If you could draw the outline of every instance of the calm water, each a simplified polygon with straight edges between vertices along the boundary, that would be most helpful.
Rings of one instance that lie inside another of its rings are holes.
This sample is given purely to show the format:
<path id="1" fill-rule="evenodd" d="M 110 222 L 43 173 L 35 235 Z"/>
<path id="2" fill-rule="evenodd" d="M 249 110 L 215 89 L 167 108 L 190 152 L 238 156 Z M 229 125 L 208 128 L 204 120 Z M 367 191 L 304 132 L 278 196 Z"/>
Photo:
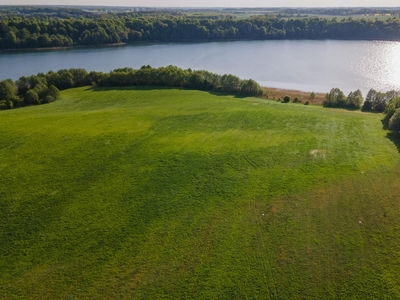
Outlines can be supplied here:
<path id="1" fill-rule="evenodd" d="M 253 78 L 263 86 L 296 89 L 308 91 L 327 92 L 333 87 L 338 87 L 347 93 L 352 90 L 361 89 L 365 93 L 371 88 L 382 91 L 393 89 L 400 89 L 400 42 L 362 41 L 250 41 L 240 42 L 224 42 L 185 44 L 161 44 L 100 48 L 89 48 L 54 51 L 19 53 L 0 53 L 0 80 L 11 78 L 15 80 L 22 76 L 66 68 L 84 68 L 88 70 L 107 71 L 121 67 L 130 67 L 137 68 L 148 64 L 154 67 L 173 65 L 183 68 L 204 69 L 221 74 L 231 73 L 242 78 Z"/>

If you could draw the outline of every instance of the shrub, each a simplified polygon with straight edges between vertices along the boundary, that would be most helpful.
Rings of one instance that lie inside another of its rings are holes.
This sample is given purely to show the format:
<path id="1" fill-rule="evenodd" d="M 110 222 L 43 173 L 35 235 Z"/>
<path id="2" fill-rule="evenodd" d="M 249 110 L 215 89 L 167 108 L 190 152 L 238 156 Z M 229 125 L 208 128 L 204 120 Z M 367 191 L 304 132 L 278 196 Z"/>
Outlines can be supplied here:
<path id="1" fill-rule="evenodd" d="M 397 108 L 395 112 L 391 118 L 390 117 L 389 124 L 389 130 L 391 130 L 394 134 L 398 136 L 400 132 L 400 108 Z"/>
<path id="2" fill-rule="evenodd" d="M 17 96 L 14 96 L 11 100 L 13 104 L 14 107 L 16 108 L 24 106 L 24 104 L 23 99 Z"/>
<path id="3" fill-rule="evenodd" d="M 8 109 L 6 102 L 6 100 L 0 100 L 0 110 L 3 110 Z"/>
<path id="4" fill-rule="evenodd" d="M 398 108 L 400 108 L 400 97 L 395 97 L 397 98 L 391 99 L 384 112 L 384 117 L 382 121 L 384 125 L 385 129 L 388 129 L 390 120 Z"/>
<path id="5" fill-rule="evenodd" d="M 366 100 L 366 102 L 365 100 L 361 109 L 363 111 L 372 111 L 372 102 L 368 100 Z"/>
<path id="6" fill-rule="evenodd" d="M 42 101 L 43 105 L 45 103 L 50 103 L 55 101 L 55 98 L 53 96 L 49 95 L 47 95 Z"/>
<path id="7" fill-rule="evenodd" d="M 362 93 L 359 89 L 353 92 L 350 92 L 347 98 L 346 105 L 347 108 L 354 109 L 360 109 L 362 106 L 364 100 L 362 94 Z"/>
<path id="8" fill-rule="evenodd" d="M 283 103 L 289 103 L 291 99 L 290 96 L 286 95 L 285 95 L 283 99 Z"/>
<path id="9" fill-rule="evenodd" d="M 59 98 L 60 96 L 60 92 L 58 88 L 53 85 L 50 85 L 48 89 L 47 90 L 47 95 L 43 98 L 46 98 L 46 96 L 50 96 L 54 99 L 53 101 Z"/>
<path id="10" fill-rule="evenodd" d="M 36 91 L 32 89 L 29 89 L 25 94 L 24 100 L 27 105 L 33 105 L 40 104 L 39 97 Z"/>

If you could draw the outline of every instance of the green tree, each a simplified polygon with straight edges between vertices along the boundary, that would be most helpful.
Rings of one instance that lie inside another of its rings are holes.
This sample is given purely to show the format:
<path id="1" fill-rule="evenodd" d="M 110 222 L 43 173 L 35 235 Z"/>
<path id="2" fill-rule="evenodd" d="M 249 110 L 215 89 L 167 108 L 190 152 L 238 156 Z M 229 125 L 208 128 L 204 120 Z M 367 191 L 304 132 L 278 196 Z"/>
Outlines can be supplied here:
<path id="1" fill-rule="evenodd" d="M 47 94 L 48 89 L 47 85 L 40 83 L 41 84 L 36 84 L 33 89 L 37 94 L 39 97 L 39 99 L 44 99 Z"/>
<path id="2" fill-rule="evenodd" d="M 344 108 L 346 104 L 346 98 L 342 91 L 338 88 L 332 88 L 330 92 L 326 94 L 323 102 L 323 106 L 326 107 L 333 107 Z"/>
<path id="3" fill-rule="evenodd" d="M 39 96 L 35 90 L 31 89 L 25 93 L 24 102 L 28 105 L 33 105 L 40 104 L 39 100 Z"/>
<path id="4" fill-rule="evenodd" d="M 391 99 L 384 112 L 383 125 L 384 123 L 385 128 L 388 128 L 389 126 L 389 121 L 392 117 L 398 108 L 400 108 L 400 97 L 396 97 L 396 98 Z"/>
<path id="5" fill-rule="evenodd" d="M 4 110 L 8 109 L 7 101 L 5 100 L 0 100 L 0 110 Z"/>
<path id="6" fill-rule="evenodd" d="M 205 79 L 203 75 L 196 72 L 195 72 L 191 74 L 189 78 L 189 87 L 192 88 L 197 89 L 201 89 L 204 87 L 204 83 Z"/>
<path id="7" fill-rule="evenodd" d="M 45 96 L 50 96 L 54 98 L 54 100 L 58 99 L 60 95 L 60 92 L 58 88 L 53 85 L 51 85 L 48 89 L 46 94 L 48 94 Z"/>
<path id="8" fill-rule="evenodd" d="M 224 74 L 221 79 L 221 83 L 222 89 L 224 92 L 231 93 L 235 94 L 240 92 L 242 88 L 242 80 L 238 77 L 234 75 L 230 74 Z"/>
<path id="9" fill-rule="evenodd" d="M 8 79 L 0 82 L 0 100 L 10 100 L 14 98 L 17 95 L 18 89 L 13 80 L 9 79 Z"/>
<path id="10" fill-rule="evenodd" d="M 384 112 L 386 108 L 386 107 L 390 100 L 394 95 L 395 94 L 391 92 L 385 93 L 377 92 L 376 90 L 372 89 L 370 89 L 366 97 L 364 104 L 362 108 L 363 111 L 367 111 Z"/>
<path id="11" fill-rule="evenodd" d="M 388 96 L 384 93 L 379 92 L 377 93 L 376 93 L 374 101 L 372 101 L 372 107 L 373 111 L 380 112 L 384 112 L 384 111 L 386 108 L 387 104 L 389 101 L 386 96 Z"/>
<path id="12" fill-rule="evenodd" d="M 390 130 L 397 136 L 399 136 L 400 134 L 400 108 L 397 108 L 394 113 L 392 117 L 390 118 L 389 123 L 389 130 Z"/>
<path id="13" fill-rule="evenodd" d="M 73 74 L 68 70 L 62 69 L 64 70 L 59 70 L 57 73 L 60 75 L 58 84 L 54 84 L 58 87 L 57 88 L 61 90 L 71 88 L 74 86 L 74 82 L 75 83 Z"/>
<path id="14" fill-rule="evenodd" d="M 16 81 L 16 85 L 18 89 L 19 94 L 23 95 L 29 89 L 31 84 L 30 82 L 30 78 L 26 76 L 22 76 Z"/>
<path id="15" fill-rule="evenodd" d="M 359 89 L 353 92 L 350 92 L 347 98 L 346 105 L 347 108 L 354 109 L 360 109 L 363 103 L 363 98 L 362 93 Z"/>
<path id="16" fill-rule="evenodd" d="M 5 36 L 4 41 L 5 47 L 3 48 L 15 48 L 17 45 L 17 39 L 16 35 L 13 31 L 9 31 Z"/>
<path id="17" fill-rule="evenodd" d="M 252 79 L 250 79 L 245 81 L 241 89 L 241 94 L 248 96 L 260 96 L 263 94 L 263 90 L 257 82 Z"/>

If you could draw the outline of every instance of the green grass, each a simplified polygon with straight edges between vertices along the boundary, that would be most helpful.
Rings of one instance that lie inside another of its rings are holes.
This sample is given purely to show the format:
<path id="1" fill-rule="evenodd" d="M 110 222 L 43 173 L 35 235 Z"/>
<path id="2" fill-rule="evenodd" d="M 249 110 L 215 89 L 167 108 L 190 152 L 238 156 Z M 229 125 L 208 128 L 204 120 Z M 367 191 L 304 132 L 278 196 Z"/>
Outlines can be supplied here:
<path id="1" fill-rule="evenodd" d="M 397 148 L 382 128 L 380 115 L 282 103 L 266 100 L 209 94 L 205 92 L 170 89 L 98 89 L 81 88 L 64 91 L 61 100 L 51 104 L 0 112 L 0 299 L 346 299 L 394 299 L 400 297 L 400 205 L 400 156 Z"/>

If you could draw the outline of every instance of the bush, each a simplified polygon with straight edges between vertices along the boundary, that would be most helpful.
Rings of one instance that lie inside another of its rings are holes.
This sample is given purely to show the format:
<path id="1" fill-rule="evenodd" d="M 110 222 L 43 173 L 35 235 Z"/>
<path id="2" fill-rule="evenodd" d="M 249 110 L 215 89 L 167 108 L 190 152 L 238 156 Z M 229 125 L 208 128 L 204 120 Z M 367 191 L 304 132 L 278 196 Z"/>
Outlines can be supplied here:
<path id="1" fill-rule="evenodd" d="M 49 95 L 47 95 L 42 101 L 43 104 L 48 103 L 54 102 L 55 100 L 55 98 L 53 96 Z"/>
<path id="2" fill-rule="evenodd" d="M 306 100 L 305 105 L 309 105 L 309 101 L 307 101 Z"/>
<path id="3" fill-rule="evenodd" d="M 36 91 L 32 89 L 29 89 L 25 94 L 24 100 L 27 105 L 35 105 L 40 104 L 39 97 Z"/>
<path id="4" fill-rule="evenodd" d="M 400 130 L 400 108 L 397 108 L 395 112 L 391 118 L 390 117 L 389 124 L 389 130 L 391 130 L 395 135 L 399 136 Z"/>
<path id="5" fill-rule="evenodd" d="M 293 103 L 296 103 L 301 102 L 298 97 L 295 97 L 293 101 Z"/>
<path id="6" fill-rule="evenodd" d="M 366 100 L 366 102 L 365 100 L 361 109 L 363 111 L 372 111 L 372 102 L 368 100 Z"/>
<path id="7" fill-rule="evenodd" d="M 390 120 L 398 108 L 400 108 L 400 97 L 395 97 L 397 98 L 391 99 L 384 112 L 384 117 L 382 121 L 385 129 L 388 129 Z"/>
<path id="8" fill-rule="evenodd" d="M 262 96 L 264 91 L 263 90 L 256 81 L 255 81 L 251 79 L 245 81 L 244 82 L 241 89 L 241 94 L 248 96 Z"/>
<path id="9" fill-rule="evenodd" d="M 17 96 L 16 96 L 11 99 L 11 100 L 13 104 L 14 107 L 16 108 L 24 106 L 24 104 L 23 99 Z"/>
<path id="10" fill-rule="evenodd" d="M 60 92 L 58 88 L 53 85 L 50 85 L 48 89 L 47 90 L 46 96 L 44 97 L 45 99 L 47 95 L 48 96 L 50 96 L 54 99 L 53 101 L 59 98 L 60 96 Z"/>
<path id="11" fill-rule="evenodd" d="M 0 110 L 4 110 L 8 109 L 6 102 L 6 100 L 0 100 Z"/>
<path id="12" fill-rule="evenodd" d="M 283 103 L 289 103 L 291 99 L 290 96 L 286 95 L 285 95 L 283 99 Z"/>

